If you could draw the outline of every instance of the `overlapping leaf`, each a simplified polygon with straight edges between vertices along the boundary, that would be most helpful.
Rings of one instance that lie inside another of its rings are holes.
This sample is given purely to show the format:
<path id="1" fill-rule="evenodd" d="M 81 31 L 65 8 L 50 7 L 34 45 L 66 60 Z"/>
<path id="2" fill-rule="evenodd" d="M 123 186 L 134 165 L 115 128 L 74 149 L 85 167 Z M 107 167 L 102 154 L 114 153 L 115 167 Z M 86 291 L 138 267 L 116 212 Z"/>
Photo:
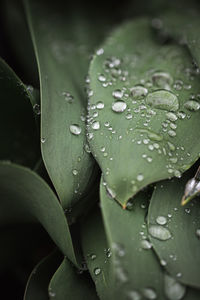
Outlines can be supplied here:
<path id="1" fill-rule="evenodd" d="M 200 280 L 199 282 L 200 272 L 199 268 L 200 260 L 199 254 L 200 248 L 200 243 L 199 239 L 200 233 L 200 202 L 197 198 L 184 207 L 180 206 L 180 202 L 184 191 L 185 184 L 192 174 L 189 172 L 180 179 L 162 182 L 157 184 L 151 200 L 148 216 L 148 226 L 150 229 L 153 225 L 157 230 L 157 238 L 151 236 L 151 240 L 157 254 L 158 254 L 159 258 L 165 261 L 165 267 L 171 275 L 175 276 L 180 281 L 194 287 L 200 288 Z M 169 233 L 167 240 L 162 240 L 163 234 L 165 228 Z M 163 225 L 159 225 L 158 222 L 163 222 Z"/>
<path id="2" fill-rule="evenodd" d="M 43 157 L 46 167 L 62 203 L 63 207 L 68 208 L 74 204 L 82 195 L 89 184 L 92 184 L 92 180 L 94 176 L 94 162 L 87 150 L 85 134 L 86 96 L 84 93 L 85 80 L 91 50 L 96 42 L 98 36 L 98 31 L 93 34 L 91 32 L 91 24 L 86 23 L 81 15 L 73 14 L 69 13 L 70 4 L 48 2 L 34 1 L 25 1 L 26 11 L 35 51 L 40 75 L 41 95 L 41 142 Z"/>
<path id="3" fill-rule="evenodd" d="M 182 172 L 191 166 L 198 157 L 199 149 L 199 131 L 195 132 L 196 139 L 192 138 L 193 129 L 199 127 L 199 103 L 193 99 L 199 93 L 199 78 L 192 64 L 192 60 L 186 49 L 175 44 L 161 46 L 156 40 L 149 27 L 148 19 L 139 19 L 124 25 L 114 32 L 111 37 L 107 39 L 100 52 L 96 55 L 91 63 L 89 72 L 91 92 L 88 125 L 88 137 L 92 152 L 96 158 L 103 172 L 104 179 L 110 194 L 125 207 L 128 200 L 142 188 L 152 182 L 175 176 L 179 177 Z"/>
<path id="4" fill-rule="evenodd" d="M 95 300 L 98 299 L 95 289 L 92 283 L 89 278 L 85 277 L 85 273 L 79 274 L 77 271 L 69 262 L 66 258 L 65 258 L 58 269 L 57 270 L 51 280 L 49 286 L 49 293 L 50 299 L 64 300 L 69 299 Z"/>
<path id="5" fill-rule="evenodd" d="M 36 220 L 40 222 L 63 253 L 76 265 L 78 264 L 75 256 L 68 224 L 63 211 L 55 195 L 49 187 L 40 177 L 30 170 L 13 164 L 1 163 L 0 166 L 0 196 L 1 200 L 0 221 L 2 225 L 25 221 L 30 222 Z"/>

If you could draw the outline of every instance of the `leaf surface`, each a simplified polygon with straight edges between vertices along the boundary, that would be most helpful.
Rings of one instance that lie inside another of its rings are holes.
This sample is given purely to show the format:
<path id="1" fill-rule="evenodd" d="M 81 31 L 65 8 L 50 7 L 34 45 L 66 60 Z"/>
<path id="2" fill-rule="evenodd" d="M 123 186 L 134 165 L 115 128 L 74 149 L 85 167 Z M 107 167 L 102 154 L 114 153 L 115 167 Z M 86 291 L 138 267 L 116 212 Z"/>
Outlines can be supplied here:
<path id="1" fill-rule="evenodd" d="M 193 129 L 199 127 L 199 103 L 190 101 L 192 96 L 198 94 L 199 88 L 199 77 L 195 72 L 191 58 L 186 49 L 175 44 L 160 45 L 153 35 L 147 19 L 137 19 L 123 25 L 110 36 L 102 46 L 102 54 L 94 56 L 89 69 L 91 92 L 88 121 L 88 138 L 92 152 L 100 166 L 110 194 L 125 207 L 128 200 L 142 188 L 153 182 L 174 176 L 179 177 L 181 173 L 190 167 L 199 156 L 199 131 L 195 132 L 196 137 L 194 142 Z"/>
<path id="2" fill-rule="evenodd" d="M 37 60 L 40 78 L 41 98 L 41 144 L 43 159 L 48 172 L 58 194 L 64 208 L 69 208 L 79 200 L 87 187 L 91 184 L 94 176 L 94 161 L 89 153 L 85 149 L 86 145 L 85 130 L 85 119 L 87 102 L 84 90 L 85 86 L 85 78 L 87 71 L 91 51 L 96 43 L 98 32 L 95 35 L 91 29 L 92 25 L 87 23 L 81 14 L 69 14 L 70 4 L 64 3 L 56 4 L 52 2 L 30 1 L 25 1 L 26 12 Z"/>
<path id="3" fill-rule="evenodd" d="M 49 287 L 49 291 L 50 299 L 64 300 L 68 299 L 87 300 L 94 300 L 99 299 L 97 298 L 95 289 L 90 279 L 89 278 L 85 278 L 85 274 L 84 273 L 80 274 L 78 272 L 70 263 L 66 258 L 65 258 L 53 276 L 50 282 Z"/>
<path id="4" fill-rule="evenodd" d="M 148 225 L 149 229 L 153 225 L 158 225 L 159 217 L 163 217 L 166 224 L 158 226 L 161 230 L 161 237 L 162 235 L 162 227 L 168 229 L 172 237 L 167 240 L 159 240 L 150 235 L 151 240 L 156 252 L 160 259 L 166 261 L 166 265 L 165 267 L 167 271 L 181 282 L 200 289 L 200 281 L 199 283 L 200 272 L 199 268 L 200 260 L 199 254 L 200 248 L 199 233 L 200 235 L 200 203 L 198 197 L 183 207 L 180 205 L 181 199 L 184 192 L 185 185 L 187 181 L 191 176 L 191 172 L 187 173 L 180 179 L 174 179 L 170 181 L 164 181 L 157 184 L 151 200 L 148 215 Z"/>
<path id="5" fill-rule="evenodd" d="M 1 201 L 0 220 L 3 225 L 19 222 L 32 222 L 36 220 L 40 222 L 63 253 L 68 256 L 71 261 L 76 265 L 78 264 L 75 256 L 70 233 L 67 221 L 62 208 L 55 195 L 44 180 L 43 180 L 35 173 L 30 170 L 13 164 L 1 163 L 0 166 L 0 197 Z"/>

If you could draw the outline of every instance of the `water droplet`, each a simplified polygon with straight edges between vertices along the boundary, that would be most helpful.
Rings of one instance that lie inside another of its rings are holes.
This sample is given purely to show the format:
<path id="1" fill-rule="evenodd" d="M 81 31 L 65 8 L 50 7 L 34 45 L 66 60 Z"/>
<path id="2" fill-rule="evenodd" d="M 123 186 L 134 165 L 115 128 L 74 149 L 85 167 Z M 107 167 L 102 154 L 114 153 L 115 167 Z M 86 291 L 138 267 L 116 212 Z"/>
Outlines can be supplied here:
<path id="1" fill-rule="evenodd" d="M 167 264 L 167 263 L 163 258 L 162 260 L 161 258 L 160 263 L 162 266 L 166 266 Z"/>
<path id="2" fill-rule="evenodd" d="M 40 115 L 41 113 L 40 109 L 40 105 L 38 104 L 34 104 L 33 108 L 34 112 L 36 115 Z"/>
<path id="3" fill-rule="evenodd" d="M 151 140 L 156 141 L 161 141 L 163 138 L 163 136 L 158 134 L 154 132 L 148 131 L 148 136 Z"/>
<path id="4" fill-rule="evenodd" d="M 144 178 L 143 174 L 138 174 L 137 177 L 138 182 L 139 181 L 143 181 L 144 179 Z"/>
<path id="5" fill-rule="evenodd" d="M 142 298 L 141 294 L 139 292 L 135 291 L 128 291 L 127 294 L 127 300 L 141 300 Z"/>
<path id="6" fill-rule="evenodd" d="M 76 124 L 72 124 L 74 125 L 70 125 L 70 132 L 74 135 L 80 135 L 81 131 L 82 131 L 80 126 Z"/>
<path id="7" fill-rule="evenodd" d="M 169 136 L 174 137 L 176 136 L 176 132 L 173 130 L 169 130 L 168 133 Z"/>
<path id="8" fill-rule="evenodd" d="M 157 294 L 156 294 L 155 290 L 154 290 L 151 288 L 144 288 L 143 291 L 144 298 L 145 297 L 148 299 L 156 299 L 157 298 Z"/>
<path id="9" fill-rule="evenodd" d="M 94 130 L 96 130 L 100 129 L 100 125 L 99 121 L 96 121 L 91 124 L 93 125 L 91 125 Z"/>
<path id="10" fill-rule="evenodd" d="M 96 276 L 100 274 L 101 273 L 101 269 L 97 267 L 97 268 L 94 269 L 94 273 Z"/>
<path id="11" fill-rule="evenodd" d="M 116 193 L 110 188 L 106 185 L 106 189 L 109 197 L 114 198 L 116 197 Z M 104 152 L 104 154 L 105 154 L 105 153 Z"/>
<path id="12" fill-rule="evenodd" d="M 132 117 L 133 117 L 131 113 L 127 113 L 126 116 L 127 121 L 128 120 L 132 119 Z"/>
<path id="13" fill-rule="evenodd" d="M 177 96 L 171 92 L 170 92 L 166 90 L 158 90 L 147 95 L 146 99 L 146 103 L 149 105 L 154 107 L 155 108 L 170 111 L 177 111 L 179 107 L 179 102 Z"/>
<path id="14" fill-rule="evenodd" d="M 176 149 L 176 148 L 171 142 L 167 142 L 168 145 L 170 150 L 173 151 L 177 150 Z"/>
<path id="15" fill-rule="evenodd" d="M 141 243 L 141 247 L 146 250 L 151 249 L 152 248 L 152 244 L 147 240 L 142 240 Z"/>
<path id="16" fill-rule="evenodd" d="M 104 107 L 104 103 L 100 101 L 98 103 L 97 101 L 96 108 L 99 109 L 103 109 Z"/>
<path id="17" fill-rule="evenodd" d="M 156 219 L 156 222 L 160 225 L 164 225 L 168 222 L 167 221 L 166 217 L 162 216 L 158 216 Z"/>
<path id="18" fill-rule="evenodd" d="M 72 103 L 74 101 L 74 97 L 68 92 L 64 92 L 63 91 L 62 96 L 64 96 L 65 101 L 69 103 Z"/>
<path id="19" fill-rule="evenodd" d="M 101 82 L 105 82 L 106 81 L 106 77 L 102 74 L 101 73 L 98 77 L 98 80 Z"/>
<path id="20" fill-rule="evenodd" d="M 78 175 L 78 172 L 75 168 L 72 172 L 74 176 Z"/>
<path id="21" fill-rule="evenodd" d="M 97 254 L 90 254 L 90 256 L 91 260 L 95 260 L 97 256 L 95 255 Z"/>
<path id="22" fill-rule="evenodd" d="M 88 144 L 87 145 L 86 143 L 84 148 L 87 153 L 91 153 L 91 152 L 90 148 Z"/>
<path id="23" fill-rule="evenodd" d="M 125 111 L 125 110 L 127 106 L 125 102 L 121 100 L 119 101 L 117 101 L 112 104 L 112 110 L 115 112 L 120 113 L 124 111 Z"/>
<path id="24" fill-rule="evenodd" d="M 166 228 L 159 225 L 150 225 L 149 228 L 149 232 L 151 235 L 151 236 L 155 238 L 163 241 L 167 240 L 171 238 L 171 234 L 169 230 Z"/>
<path id="25" fill-rule="evenodd" d="M 138 86 L 135 86 L 131 88 L 130 89 L 130 93 L 133 98 L 139 100 L 145 97 L 148 93 L 148 89 L 140 85 L 136 85 Z"/>
<path id="26" fill-rule="evenodd" d="M 46 140 L 46 138 L 42 137 L 41 139 L 41 143 L 44 144 Z"/>
<path id="27" fill-rule="evenodd" d="M 56 293 L 51 290 L 51 289 L 50 287 L 48 293 L 50 297 L 55 297 L 56 295 Z"/>
<path id="28" fill-rule="evenodd" d="M 169 112 L 167 113 L 166 114 L 167 119 L 173 122 L 177 120 L 179 118 L 176 116 L 177 115 L 171 112 Z"/>
<path id="29" fill-rule="evenodd" d="M 200 103 L 196 102 L 198 101 L 192 100 L 188 100 L 190 101 L 187 101 L 184 105 L 185 108 L 191 111 L 196 111 L 200 109 Z"/>
<path id="30" fill-rule="evenodd" d="M 196 231 L 196 235 L 199 240 L 200 238 L 200 229 L 197 229 Z"/>
<path id="31" fill-rule="evenodd" d="M 171 85 L 172 85 L 173 81 L 173 80 L 169 73 L 161 72 L 155 72 L 152 77 L 153 84 L 159 88 L 165 89 L 169 90 Z"/>
<path id="32" fill-rule="evenodd" d="M 123 90 L 117 89 L 115 90 L 114 90 L 112 94 L 114 98 L 119 99 L 121 99 L 122 98 L 124 93 Z"/>
<path id="33" fill-rule="evenodd" d="M 97 50 L 96 53 L 98 56 L 103 54 L 104 53 L 104 49 L 102 48 L 101 48 Z"/>
<path id="34" fill-rule="evenodd" d="M 177 115 L 179 119 L 185 119 L 186 115 L 184 112 L 178 112 Z"/>
<path id="35" fill-rule="evenodd" d="M 183 298 L 185 294 L 186 290 L 186 287 L 180 283 L 178 282 L 172 277 L 166 274 L 164 278 L 164 283 L 165 293 L 168 299 L 173 300 L 179 300 Z"/>

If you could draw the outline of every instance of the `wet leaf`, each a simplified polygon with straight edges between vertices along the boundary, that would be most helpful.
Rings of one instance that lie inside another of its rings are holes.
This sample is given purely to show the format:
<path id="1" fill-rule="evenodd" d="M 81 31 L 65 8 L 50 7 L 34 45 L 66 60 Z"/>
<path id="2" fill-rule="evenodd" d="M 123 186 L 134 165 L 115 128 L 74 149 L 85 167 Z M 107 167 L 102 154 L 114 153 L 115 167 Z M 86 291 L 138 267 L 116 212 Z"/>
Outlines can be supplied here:
<path id="1" fill-rule="evenodd" d="M 25 292 L 24 296 L 24 300 L 47 300 L 49 299 L 48 294 L 48 285 L 55 271 L 58 267 L 61 260 L 61 258 L 58 252 L 54 251 L 53 253 L 46 257 L 41 260 L 35 267 L 30 275 L 30 276 L 27 283 Z"/>
<path id="2" fill-rule="evenodd" d="M 84 92 L 85 82 L 90 54 L 96 42 L 96 38 L 90 39 L 90 29 L 88 24 L 84 21 L 82 17 L 75 14 L 69 14 L 67 4 L 59 5 L 52 2 L 30 1 L 25 1 L 26 12 L 36 55 L 40 75 L 41 97 L 41 145 L 44 162 L 50 177 L 55 187 L 64 208 L 70 207 L 81 198 L 86 188 L 92 182 L 94 167 L 94 162 L 90 154 L 85 149 L 86 140 L 85 133 L 86 97 Z M 88 39 L 91 40 L 88 44 Z"/>
<path id="3" fill-rule="evenodd" d="M 162 269 L 157 260 L 147 236 L 147 231 L 145 219 L 148 206 L 148 194 L 144 193 L 139 193 L 136 197 L 133 204 L 129 206 L 129 210 L 122 210 L 119 204 L 108 196 L 105 186 L 101 182 L 101 189 L 100 193 L 102 213 L 103 217 L 106 235 L 108 240 L 108 244 L 111 248 L 112 256 L 111 255 L 112 268 L 111 272 L 115 289 L 114 295 L 122 299 L 127 299 L 124 297 L 131 297 L 131 294 L 148 295 L 154 295 L 154 298 L 162 299 L 164 296 L 164 278 Z"/>
<path id="4" fill-rule="evenodd" d="M 49 287 L 49 299 L 62 300 L 70 299 L 85 300 L 94 300 L 98 299 L 95 289 L 92 282 L 89 278 L 85 277 L 84 273 L 79 274 L 77 270 L 73 267 L 67 259 L 64 259 L 63 261 L 53 276 L 50 282 Z"/>
<path id="5" fill-rule="evenodd" d="M 39 157 L 39 144 L 37 138 L 36 126 L 35 124 L 33 111 L 31 103 L 34 101 L 33 96 L 22 82 L 4 60 L 0 59 L 0 80 L 1 102 L 1 110 L 2 112 L 0 122 L 0 136 L 1 140 L 0 159 L 10 161 L 27 166 L 33 167 Z"/>
<path id="6" fill-rule="evenodd" d="M 199 266 L 200 260 L 199 254 L 200 248 L 200 204 L 199 199 L 195 199 L 183 207 L 180 204 L 186 183 L 191 176 L 191 172 L 187 173 L 180 179 L 174 179 L 170 181 L 164 181 L 157 184 L 151 200 L 148 215 L 148 229 L 152 226 L 159 226 L 158 235 L 162 236 L 163 228 L 167 229 L 172 237 L 164 241 L 150 235 L 151 241 L 160 260 L 164 260 L 166 263 L 165 267 L 167 271 L 179 281 L 188 285 L 199 288 L 200 286 L 199 278 L 200 274 Z M 159 224 L 159 218 L 161 217 L 165 219 L 165 223 L 160 225 Z"/>
<path id="7" fill-rule="evenodd" d="M 85 260 L 91 276 L 95 284 L 98 295 L 102 300 L 110 299 L 113 287 L 110 279 L 109 278 L 109 272 L 111 256 L 112 254 L 107 242 L 106 237 L 105 231 L 103 225 L 103 221 L 99 209 L 91 212 L 89 217 L 84 221 L 81 227 L 82 246 Z"/>
<path id="8" fill-rule="evenodd" d="M 88 138 L 92 152 L 100 166 L 110 194 L 125 207 L 128 200 L 141 189 L 150 183 L 163 179 L 175 176 L 179 177 L 181 173 L 190 167 L 198 157 L 199 151 L 199 131 L 195 132 L 196 137 L 194 142 L 193 129 L 199 127 L 199 113 L 193 95 L 197 96 L 199 89 L 199 76 L 195 73 L 195 69 L 192 65 L 192 60 L 186 49 L 175 44 L 161 45 L 156 41 L 146 19 L 138 19 L 122 26 L 111 35 L 102 47 L 102 55 L 95 55 L 89 70 L 91 94 L 89 106 L 88 127 Z"/>
<path id="9" fill-rule="evenodd" d="M 55 195 L 46 183 L 35 173 L 30 170 L 13 164 L 1 163 L 0 166 L 0 195 L 1 201 L 0 220 L 3 225 L 14 223 L 39 221 L 60 249 L 74 264 L 78 264 L 75 256 L 70 233 L 67 221 L 62 208 Z"/>

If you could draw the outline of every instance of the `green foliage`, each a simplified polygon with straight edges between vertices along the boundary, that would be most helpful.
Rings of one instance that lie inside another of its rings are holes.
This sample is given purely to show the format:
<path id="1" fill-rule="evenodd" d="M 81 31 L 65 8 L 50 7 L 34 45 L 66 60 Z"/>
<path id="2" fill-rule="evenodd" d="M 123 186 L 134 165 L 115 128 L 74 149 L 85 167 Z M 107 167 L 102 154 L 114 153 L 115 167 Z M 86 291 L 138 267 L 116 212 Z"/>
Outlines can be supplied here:
<path id="1" fill-rule="evenodd" d="M 199 264 L 200 232 L 200 209 L 199 205 L 200 183 L 198 160 L 200 153 L 200 105 L 199 4 L 176 1 L 172 4 L 165 1 L 127 1 L 123 3 L 108 2 L 104 5 L 79 2 L 26 0 L 17 2 L 10 0 L 2 2 L 2 39 L 0 45 L 0 85 L 1 108 L 0 133 L 1 138 L 0 159 L 0 229 L 2 246 L 0 252 L 0 278 L 4 285 L 18 285 L 16 291 L 2 289 L 1 296 L 5 299 L 21 299 L 24 293 L 24 300 L 106 299 L 133 300 L 148 299 L 191 300 L 200 298 Z"/>

